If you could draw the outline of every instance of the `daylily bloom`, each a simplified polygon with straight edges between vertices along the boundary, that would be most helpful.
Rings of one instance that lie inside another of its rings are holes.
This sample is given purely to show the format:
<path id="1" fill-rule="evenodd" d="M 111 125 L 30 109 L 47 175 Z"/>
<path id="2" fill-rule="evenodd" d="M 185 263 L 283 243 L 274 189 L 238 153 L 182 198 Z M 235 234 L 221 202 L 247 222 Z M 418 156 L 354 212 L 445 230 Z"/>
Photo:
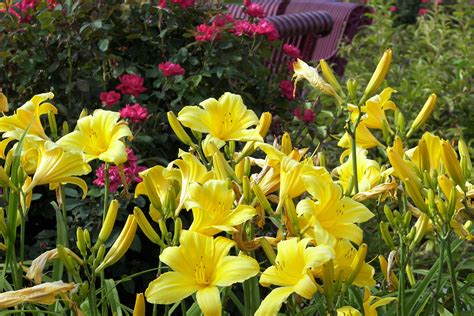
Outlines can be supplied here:
<path id="1" fill-rule="evenodd" d="M 362 192 L 368 191 L 379 183 L 381 178 L 380 167 L 378 163 L 374 160 L 367 159 L 367 150 L 361 148 L 357 148 L 357 174 L 359 189 Z M 341 163 L 345 157 L 347 157 L 346 161 L 338 167 L 333 170 L 339 177 L 339 182 L 345 191 L 347 190 L 353 176 L 352 152 L 346 150 L 341 157 Z"/>
<path id="2" fill-rule="evenodd" d="M 370 291 L 366 286 L 364 293 L 364 299 L 363 303 L 364 313 L 365 316 L 377 316 L 378 314 L 376 310 L 377 308 L 388 304 L 392 302 L 393 301 L 398 300 L 394 297 L 388 297 L 381 299 L 379 297 L 373 296 L 371 295 Z M 375 303 L 371 304 L 375 299 Z"/>
<path id="3" fill-rule="evenodd" d="M 0 112 L 8 112 L 9 110 L 9 106 L 7 97 L 0 91 Z"/>
<path id="4" fill-rule="evenodd" d="M 44 140 L 49 139 L 45 132 L 39 117 L 51 111 L 55 114 L 57 113 L 57 109 L 50 103 L 46 101 L 54 97 L 53 93 L 50 92 L 36 95 L 29 101 L 16 110 L 14 115 L 0 117 L 0 132 L 18 131 L 16 139 L 20 138 L 24 132 L 28 129 L 28 134 Z"/>
<path id="5" fill-rule="evenodd" d="M 273 284 L 279 287 L 271 291 L 263 301 L 255 314 L 256 316 L 269 315 L 276 315 L 280 309 L 283 303 L 292 293 L 296 293 L 301 296 L 307 299 L 311 299 L 317 289 L 316 283 L 311 272 L 311 270 L 321 266 L 328 261 L 334 258 L 335 254 L 333 248 L 325 245 L 306 247 L 312 239 L 306 238 L 300 241 L 294 238 L 277 243 L 277 248 L 278 252 L 275 260 L 275 264 L 264 271 L 260 278 L 260 284 L 267 287 Z"/>
<path id="6" fill-rule="evenodd" d="M 376 270 L 370 265 L 362 260 L 358 262 L 358 251 L 348 239 L 340 239 L 334 247 L 335 257 L 332 262 L 334 267 L 334 280 L 335 282 L 339 280 L 346 282 L 352 281 L 351 283 L 359 287 L 366 286 L 375 286 L 374 274 Z M 323 276 L 323 272 L 322 268 L 317 268 L 312 271 L 315 276 L 322 278 Z M 353 275 L 355 269 L 358 274 Z M 352 276 L 353 280 L 349 280 Z"/>
<path id="7" fill-rule="evenodd" d="M 206 168 L 196 157 L 189 153 L 179 153 L 181 159 L 177 159 L 171 163 L 168 167 L 168 177 L 175 179 L 181 182 L 181 189 L 179 203 L 178 207 L 176 209 L 176 214 L 178 214 L 183 206 L 186 206 L 186 209 L 190 209 L 185 204 L 188 197 L 188 193 L 189 187 L 192 182 L 203 183 L 214 177 L 213 171 L 208 171 Z M 171 169 L 172 165 L 178 166 L 178 169 Z"/>
<path id="8" fill-rule="evenodd" d="M 66 151 L 52 142 L 48 141 L 44 143 L 39 143 L 37 150 L 37 165 L 32 180 L 25 193 L 30 192 L 36 185 L 50 184 L 50 189 L 55 189 L 59 184 L 70 183 L 77 185 L 83 190 L 83 199 L 87 193 L 87 186 L 86 182 L 77 176 L 88 174 L 91 170 L 91 168 L 85 161 L 83 154 L 79 152 L 72 152 Z"/>
<path id="9" fill-rule="evenodd" d="M 352 241 L 357 244 L 361 244 L 363 237 L 363 230 L 355 223 L 361 223 L 367 221 L 374 216 L 364 205 L 349 198 L 343 196 L 341 187 L 335 183 L 330 179 L 322 179 L 318 177 L 310 176 L 305 178 L 305 182 L 307 190 L 317 201 L 308 198 L 299 202 L 296 208 L 296 211 L 301 220 L 302 227 L 313 227 L 307 230 L 308 235 L 316 240 L 318 244 L 326 244 L 334 246 L 338 238 L 344 238 Z"/>
<path id="10" fill-rule="evenodd" d="M 375 137 L 370 131 L 363 120 L 358 125 L 356 129 L 356 145 L 362 148 L 367 149 L 379 146 L 383 146 Z M 346 132 L 339 141 L 337 145 L 343 148 L 351 148 L 351 136 Z"/>
<path id="11" fill-rule="evenodd" d="M 166 214 L 170 211 L 175 211 L 173 210 L 168 210 L 164 209 L 166 205 L 165 201 L 170 191 L 177 185 L 176 180 L 170 179 L 166 176 L 168 169 L 162 166 L 157 165 L 139 173 L 139 175 L 144 180 L 137 185 L 135 191 L 135 197 L 142 195 L 146 195 L 150 201 L 149 213 L 154 221 L 158 221 L 162 214 Z"/>
<path id="12" fill-rule="evenodd" d="M 428 157 L 422 157 L 422 153 L 419 146 L 417 146 L 405 152 L 409 156 L 411 161 L 417 166 L 420 166 L 422 159 L 429 159 L 429 171 L 436 170 L 439 172 L 442 164 L 442 160 L 440 159 L 441 153 L 441 141 L 440 137 L 434 135 L 428 132 L 425 132 L 420 140 L 425 142 L 427 153 L 423 153 Z M 420 173 L 424 171 L 420 169 Z"/>
<path id="13" fill-rule="evenodd" d="M 77 122 L 76 130 L 62 137 L 56 142 L 65 148 L 78 150 L 84 152 L 88 161 L 98 158 L 100 160 L 118 165 L 127 161 L 127 154 L 125 145 L 121 138 L 125 137 L 132 138 L 132 134 L 125 121 L 119 121 L 120 117 L 120 113 L 98 109 L 91 115 L 80 118 Z"/>
<path id="14" fill-rule="evenodd" d="M 217 100 L 213 98 L 208 99 L 200 103 L 201 107 L 195 106 L 186 106 L 178 113 L 178 119 L 183 125 L 196 131 L 208 134 L 205 141 L 211 141 L 217 145 L 217 147 L 222 147 L 226 141 L 232 140 L 241 141 L 263 141 L 262 137 L 256 129 L 247 129 L 250 127 L 258 124 L 259 120 L 255 113 L 247 108 L 244 104 L 241 96 L 227 92 Z"/>
<path id="15" fill-rule="evenodd" d="M 228 181 L 220 180 L 210 180 L 203 184 L 191 183 L 189 190 L 189 198 L 186 206 L 192 210 L 193 214 L 193 221 L 189 230 L 194 231 L 211 236 L 223 231 L 230 232 L 235 231 L 234 226 L 241 224 L 256 215 L 256 210 L 250 206 L 241 204 L 233 209 L 233 205 L 235 198 L 235 194 L 233 190 L 228 188 Z"/>
<path id="16" fill-rule="evenodd" d="M 383 122 L 386 122 L 388 127 L 387 119 L 385 113 L 386 110 L 390 110 L 395 111 L 396 107 L 395 103 L 390 100 L 391 94 L 396 91 L 391 88 L 385 88 L 381 93 L 370 98 L 361 108 L 361 109 L 364 114 L 363 120 L 365 125 L 369 128 L 378 129 L 383 129 Z M 348 110 L 352 111 L 351 117 L 352 121 L 356 120 L 359 114 L 358 108 L 355 106 L 350 106 Z"/>
<path id="17" fill-rule="evenodd" d="M 0 293 L 0 308 L 4 309 L 18 305 L 24 303 L 43 304 L 50 305 L 56 302 L 56 296 L 70 292 L 75 289 L 75 283 L 65 283 L 62 281 L 57 281 L 55 282 L 51 282 L 45 283 L 31 287 L 15 291 L 11 291 Z"/>
<path id="18" fill-rule="evenodd" d="M 362 316 L 362 314 L 358 310 L 351 306 L 344 306 L 342 307 L 337 309 L 337 316 Z"/>
<path id="19" fill-rule="evenodd" d="M 170 304 L 178 302 L 195 293 L 197 302 L 204 316 L 213 315 L 221 315 L 222 307 L 218 287 L 226 287 L 238 282 L 242 282 L 256 275 L 259 271 L 259 266 L 256 260 L 245 255 L 233 256 L 226 255 L 235 244 L 232 240 L 222 237 L 214 238 L 190 231 L 182 231 L 179 247 L 169 247 L 163 250 L 159 259 L 174 271 L 163 273 L 155 280 L 150 283 L 145 293 L 147 301 L 154 304 Z"/>
<path id="20" fill-rule="evenodd" d="M 295 88 L 298 81 L 302 79 L 306 80 L 315 88 L 316 88 L 325 94 L 329 96 L 335 97 L 336 99 L 340 99 L 340 98 L 334 88 L 325 81 L 319 74 L 316 68 L 310 66 L 300 59 L 298 58 L 296 62 L 295 61 L 293 65 L 294 73 L 293 78 L 295 81 Z"/>

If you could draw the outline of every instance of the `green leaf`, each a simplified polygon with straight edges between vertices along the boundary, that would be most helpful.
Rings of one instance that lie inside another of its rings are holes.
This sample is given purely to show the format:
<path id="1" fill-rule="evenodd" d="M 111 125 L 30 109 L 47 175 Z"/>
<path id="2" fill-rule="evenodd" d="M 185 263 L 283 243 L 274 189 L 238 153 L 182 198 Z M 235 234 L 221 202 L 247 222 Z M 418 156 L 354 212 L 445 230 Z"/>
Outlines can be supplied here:
<path id="1" fill-rule="evenodd" d="M 109 41 L 110 43 L 109 39 L 105 38 L 105 39 L 100 40 L 98 44 L 98 47 L 100 51 L 105 52 L 107 51 L 109 46 Z"/>

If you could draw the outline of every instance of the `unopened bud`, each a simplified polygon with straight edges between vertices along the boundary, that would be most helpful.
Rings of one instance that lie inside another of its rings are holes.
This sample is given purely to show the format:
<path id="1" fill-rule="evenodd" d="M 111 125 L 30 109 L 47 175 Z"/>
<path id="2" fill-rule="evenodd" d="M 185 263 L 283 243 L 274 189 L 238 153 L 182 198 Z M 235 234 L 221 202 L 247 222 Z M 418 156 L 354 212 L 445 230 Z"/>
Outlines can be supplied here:
<path id="1" fill-rule="evenodd" d="M 419 159 L 418 163 L 419 163 L 418 167 L 421 172 L 428 171 L 430 170 L 430 159 L 427 145 L 425 139 L 421 138 L 418 143 L 418 159 Z"/>
<path id="2" fill-rule="evenodd" d="M 403 222 L 405 227 L 408 227 L 410 225 L 412 217 L 412 213 L 410 212 L 406 212 L 403 217 Z"/>
<path id="3" fill-rule="evenodd" d="M 456 184 L 460 186 L 463 191 L 466 191 L 465 183 L 465 179 L 455 152 L 451 145 L 447 141 L 443 140 L 441 142 L 441 155 L 446 169 L 449 175 Z"/>
<path id="4" fill-rule="evenodd" d="M 421 214 L 414 226 L 416 230 L 416 233 L 409 247 L 409 250 L 412 251 L 414 250 L 416 246 L 417 246 L 424 236 L 426 232 L 428 226 L 429 220 L 429 218 L 427 214 Z"/>
<path id="5" fill-rule="evenodd" d="M 182 231 L 182 224 L 181 217 L 180 219 L 179 217 L 175 219 L 174 226 L 173 244 L 175 246 L 179 244 L 180 238 Z"/>
<path id="6" fill-rule="evenodd" d="M 403 114 L 400 110 L 397 109 L 395 112 L 395 118 L 397 130 L 398 134 L 405 135 L 405 131 L 406 127 L 405 118 Z"/>
<path id="7" fill-rule="evenodd" d="M 390 67 L 391 62 L 392 58 L 392 53 L 391 49 L 387 49 L 384 53 L 377 66 L 365 90 L 364 95 L 366 99 L 371 97 L 377 90 L 384 81 Z"/>
<path id="8" fill-rule="evenodd" d="M 147 238 L 154 243 L 159 245 L 163 247 L 164 244 L 159 236 L 153 228 L 140 208 L 136 207 L 132 210 L 138 225 Z"/>
<path id="9" fill-rule="evenodd" d="M 52 110 L 49 110 L 47 114 L 48 116 L 48 121 L 53 140 L 56 140 L 58 137 L 58 132 L 56 120 L 55 116 Z"/>
<path id="10" fill-rule="evenodd" d="M 411 267 L 410 264 L 407 264 L 405 269 L 407 277 L 409 282 L 412 287 L 415 285 L 415 278 Z"/>
<path id="11" fill-rule="evenodd" d="M 91 248 L 92 244 L 91 245 L 91 240 L 89 230 L 85 228 L 84 230 L 83 228 L 83 233 L 85 244 L 87 248 Z"/>
<path id="12" fill-rule="evenodd" d="M 243 179 L 242 184 L 243 195 L 245 204 L 249 205 L 251 202 L 251 197 L 252 199 L 251 192 L 249 177 L 245 176 L 241 179 Z"/>
<path id="13" fill-rule="evenodd" d="M 286 132 L 285 132 L 282 137 L 281 146 L 281 150 L 285 155 L 289 155 L 293 149 L 293 147 L 290 135 Z"/>
<path id="14" fill-rule="evenodd" d="M 63 136 L 68 134 L 69 132 L 69 125 L 67 121 L 63 121 L 62 128 L 62 134 Z"/>
<path id="15" fill-rule="evenodd" d="M 180 141 L 188 146 L 193 147 L 195 146 L 190 137 L 186 132 L 179 121 L 175 115 L 171 110 L 167 114 L 168 121 L 173 131 Z"/>
<path id="16" fill-rule="evenodd" d="M 260 240 L 260 244 L 266 256 L 271 264 L 271 265 L 275 265 L 276 254 L 275 254 L 274 250 L 271 245 L 266 238 L 267 237 L 262 237 Z"/>
<path id="17" fill-rule="evenodd" d="M 390 250 L 394 250 L 395 249 L 395 245 L 394 243 L 391 235 L 388 228 L 388 224 L 385 222 L 380 222 L 379 227 L 382 238 L 386 244 L 390 249 Z"/>
<path id="18" fill-rule="evenodd" d="M 143 293 L 139 293 L 136 295 L 136 299 L 134 308 L 133 312 L 133 316 L 145 316 L 145 310 L 146 310 L 145 306 L 145 302 L 144 298 Z"/>
<path id="19" fill-rule="evenodd" d="M 392 226 L 393 227 L 395 227 L 395 221 L 394 216 L 390 208 L 386 205 L 385 204 L 383 210 L 386 217 L 388 221 Z"/>
<path id="20" fill-rule="evenodd" d="M 437 98 L 436 94 L 431 94 L 430 96 L 425 103 L 423 107 L 415 119 L 412 123 L 410 129 L 407 134 L 407 137 L 409 137 L 427 121 L 434 109 L 436 105 Z"/>
<path id="21" fill-rule="evenodd" d="M 319 152 L 318 154 L 318 158 L 319 166 L 324 167 L 328 166 L 327 165 L 327 158 L 325 153 L 323 152 Z"/>
<path id="22" fill-rule="evenodd" d="M 354 79 L 348 79 L 346 83 L 349 96 L 350 100 L 354 102 L 357 100 L 357 86 L 358 88 L 357 81 Z"/>
<path id="23" fill-rule="evenodd" d="M 114 226 L 119 207 L 119 202 L 115 199 L 110 202 L 109 207 L 100 231 L 96 245 L 93 247 L 97 248 L 98 246 L 106 241 L 110 235 Z"/>
<path id="24" fill-rule="evenodd" d="M 93 269 L 97 268 L 99 265 L 103 260 L 105 253 L 105 247 L 102 243 L 98 248 L 98 250 L 93 262 Z"/>
<path id="25" fill-rule="evenodd" d="M 85 256 L 87 252 L 87 251 L 84 239 L 84 235 L 83 231 L 81 227 L 78 227 L 76 231 L 76 245 L 82 255 Z"/>
<path id="26" fill-rule="evenodd" d="M 342 95 L 343 92 L 341 87 L 332 70 L 323 58 L 320 61 L 320 65 L 323 77 L 338 93 Z"/>
<path id="27" fill-rule="evenodd" d="M 471 161 L 469 149 L 464 140 L 460 139 L 458 143 L 458 149 L 460 156 L 460 163 L 462 171 L 463 174 L 465 179 L 470 179 L 471 175 L 472 165 L 472 161 Z"/>
<path id="28" fill-rule="evenodd" d="M 254 183 L 253 185 L 252 183 L 252 189 L 257 199 L 260 204 L 269 215 L 273 215 L 273 210 L 263 191 L 258 184 Z"/>
<path id="29" fill-rule="evenodd" d="M 2 93 L 1 88 L 0 90 L 0 112 L 8 112 L 9 110 L 9 106 L 7 97 Z"/>

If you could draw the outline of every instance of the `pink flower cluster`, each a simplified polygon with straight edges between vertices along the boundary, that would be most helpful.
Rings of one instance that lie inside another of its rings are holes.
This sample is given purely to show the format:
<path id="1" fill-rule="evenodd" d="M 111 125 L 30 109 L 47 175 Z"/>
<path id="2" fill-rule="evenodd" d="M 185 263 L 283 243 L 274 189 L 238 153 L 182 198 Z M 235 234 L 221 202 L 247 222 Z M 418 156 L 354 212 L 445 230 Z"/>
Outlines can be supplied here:
<path id="1" fill-rule="evenodd" d="M 173 63 L 169 61 L 162 63 L 159 64 L 159 68 L 162 72 L 165 77 L 175 76 L 179 75 L 183 75 L 185 74 L 185 70 L 181 65 Z"/>
<path id="2" fill-rule="evenodd" d="M 147 168 L 143 166 L 139 166 L 137 163 L 138 159 L 131 148 L 127 148 L 128 160 L 123 166 L 123 171 L 125 179 L 128 185 L 132 184 L 133 182 L 138 183 L 143 180 L 139 177 L 139 173 L 147 169 Z M 110 184 L 109 188 L 111 192 L 116 192 L 119 186 L 123 184 L 120 175 L 120 171 L 118 166 L 109 166 L 109 174 Z M 105 180 L 106 176 L 105 171 L 105 164 L 102 164 L 96 171 L 96 179 L 92 182 L 97 186 L 101 187 L 105 186 Z"/>
<path id="3" fill-rule="evenodd" d="M 142 93 L 146 91 L 146 89 L 143 85 L 144 81 L 144 78 L 138 75 L 132 74 L 124 74 L 119 78 L 120 84 L 116 86 L 116 89 L 120 91 L 123 94 L 128 94 L 133 95 L 137 98 L 141 92 Z"/>
<path id="4" fill-rule="evenodd" d="M 195 0 L 172 0 L 170 1 L 174 4 L 177 4 L 183 9 L 194 6 L 195 2 Z"/>
<path id="5" fill-rule="evenodd" d="M 135 104 L 128 104 L 123 108 L 119 111 L 121 118 L 130 120 L 131 122 L 136 123 L 140 123 L 146 120 L 148 116 L 148 112 L 147 108 L 141 106 L 141 105 L 137 103 Z"/>
<path id="6" fill-rule="evenodd" d="M 11 5 L 8 9 L 9 13 L 17 18 L 22 23 L 31 21 L 31 16 L 27 13 L 31 9 L 35 10 L 38 4 L 39 4 L 39 0 L 22 0 Z M 59 4 L 54 0 L 47 0 L 48 5 L 48 9 L 55 9 L 53 8 Z M 5 13 L 7 9 L 0 9 L 0 13 Z"/>
<path id="7" fill-rule="evenodd" d="M 269 22 L 262 19 L 265 17 L 265 13 L 263 9 L 260 5 L 251 3 L 251 1 L 246 0 L 244 3 L 245 11 L 250 17 L 257 18 L 257 21 L 241 20 L 234 20 L 230 14 L 215 16 L 210 26 L 206 23 L 198 25 L 196 28 L 195 39 L 197 41 L 206 42 L 220 39 L 222 33 L 228 25 L 230 25 L 229 32 L 239 37 L 245 35 L 252 37 L 252 36 L 259 35 L 265 36 L 270 41 L 278 40 L 279 36 L 277 29 Z"/>
<path id="8" fill-rule="evenodd" d="M 105 92 L 101 92 L 99 96 L 102 106 L 105 106 L 110 107 L 116 104 L 120 101 L 121 95 L 120 93 L 116 93 L 118 92 L 111 90 L 113 91 Z"/>
<path id="9" fill-rule="evenodd" d="M 301 53 L 299 49 L 295 46 L 290 44 L 284 44 L 282 50 L 283 48 L 283 52 L 287 55 L 294 58 L 301 58 Z"/>
<path id="10" fill-rule="evenodd" d="M 292 81 L 288 80 L 282 80 L 279 85 L 279 86 L 282 96 L 291 101 L 292 100 L 295 98 L 293 94 L 294 89 L 294 85 Z"/>

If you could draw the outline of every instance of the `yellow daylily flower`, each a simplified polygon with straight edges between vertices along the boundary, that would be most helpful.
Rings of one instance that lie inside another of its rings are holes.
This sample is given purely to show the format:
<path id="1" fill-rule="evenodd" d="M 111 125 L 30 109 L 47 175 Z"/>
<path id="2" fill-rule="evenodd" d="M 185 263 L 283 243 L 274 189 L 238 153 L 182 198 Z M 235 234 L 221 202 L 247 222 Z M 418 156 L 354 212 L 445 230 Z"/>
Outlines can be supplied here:
<path id="1" fill-rule="evenodd" d="M 381 181 L 380 165 L 374 160 L 367 159 L 367 150 L 361 148 L 357 148 L 357 176 L 359 188 L 359 191 L 364 192 L 368 191 L 377 185 Z M 353 176 L 352 152 L 348 150 L 341 155 L 341 165 L 333 170 L 339 177 L 339 182 L 342 186 L 345 192 L 347 190 Z M 346 161 L 343 164 L 342 162 L 345 157 L 347 157 Z"/>
<path id="2" fill-rule="evenodd" d="M 256 129 L 247 129 L 252 126 L 256 126 L 260 121 L 252 110 L 248 110 L 243 101 L 241 96 L 227 92 L 218 99 L 210 98 L 201 102 L 200 106 L 186 106 L 178 113 L 178 119 L 183 125 L 196 131 L 208 134 L 204 142 L 212 141 L 219 148 L 223 146 L 225 142 L 230 140 L 243 141 L 263 141 L 262 137 Z"/>
<path id="3" fill-rule="evenodd" d="M 298 81 L 302 79 L 306 80 L 315 88 L 327 95 L 336 98 L 340 104 L 341 99 L 338 95 L 335 89 L 322 78 L 319 74 L 316 68 L 310 66 L 299 58 L 293 63 L 293 67 L 294 73 L 293 78 L 295 81 L 295 88 Z"/>
<path id="4" fill-rule="evenodd" d="M 75 283 L 65 283 L 62 281 L 56 281 L 54 282 L 50 282 L 19 290 L 0 293 L 0 308 L 3 309 L 16 306 L 23 303 L 43 304 L 50 305 L 56 302 L 56 296 L 70 292 L 76 288 Z"/>
<path id="5" fill-rule="evenodd" d="M 325 263 L 335 257 L 334 248 L 324 245 L 306 247 L 312 239 L 308 238 L 299 241 L 295 238 L 278 242 L 277 249 L 277 254 L 274 265 L 266 269 L 262 274 L 260 278 L 260 284 L 267 287 L 273 284 L 279 287 L 271 291 L 262 302 L 255 314 L 256 316 L 269 315 L 277 315 L 283 303 L 292 293 L 296 293 L 301 296 L 310 300 L 317 290 L 317 285 L 310 270 L 320 267 Z"/>
<path id="6" fill-rule="evenodd" d="M 26 189 L 25 193 L 31 192 L 35 186 L 40 185 L 49 184 L 51 189 L 55 189 L 59 184 L 70 183 L 79 186 L 83 192 L 83 198 L 87 195 L 87 185 L 85 181 L 75 176 L 87 175 L 91 171 L 91 167 L 85 161 L 83 154 L 78 152 L 71 152 L 65 151 L 59 146 L 52 142 L 48 141 L 38 145 L 37 150 L 37 165 L 31 182 Z"/>
<path id="7" fill-rule="evenodd" d="M 346 239 L 340 239 L 334 247 L 335 257 L 332 262 L 334 267 L 334 282 L 341 281 L 347 282 L 352 281 L 351 284 L 361 287 L 366 286 L 375 286 L 376 283 L 373 277 L 374 277 L 375 269 L 370 265 L 364 261 L 359 261 L 358 250 L 356 250 L 350 241 Z M 323 278 L 323 268 L 319 268 L 312 271 L 315 276 L 319 278 Z M 354 276 L 354 270 L 358 273 Z M 349 279 L 353 277 L 353 280 Z"/>
<path id="8" fill-rule="evenodd" d="M 166 214 L 170 211 L 174 212 L 174 210 L 165 210 L 165 202 L 167 197 L 174 188 L 177 187 L 177 181 L 169 178 L 167 176 L 169 169 L 158 165 L 138 173 L 142 180 L 142 182 L 138 183 L 135 190 L 135 197 L 141 195 L 145 195 L 150 199 L 149 213 L 153 220 L 157 222 L 160 218 L 162 214 Z"/>
<path id="9" fill-rule="evenodd" d="M 358 125 L 356 129 L 356 145 L 362 148 L 367 149 L 379 146 L 383 146 L 375 137 L 370 131 L 363 120 Z M 343 148 L 351 148 L 351 136 L 346 132 L 339 141 L 337 145 Z"/>
<path id="10" fill-rule="evenodd" d="M 424 141 L 428 155 L 424 152 L 421 151 L 419 145 L 405 152 L 410 159 L 416 166 L 420 166 L 423 159 L 428 159 L 430 168 L 431 169 L 427 171 L 437 170 L 439 172 L 441 168 L 442 162 L 440 158 L 441 154 L 441 141 L 440 137 L 436 136 L 429 132 L 425 132 L 419 141 Z M 422 157 L 425 155 L 426 157 Z"/>
<path id="11" fill-rule="evenodd" d="M 174 271 L 163 273 L 155 280 L 151 282 L 145 292 L 145 296 L 148 302 L 155 304 L 170 304 L 178 302 L 195 293 L 197 302 L 204 316 L 213 315 L 221 315 L 222 307 L 218 287 L 226 287 L 238 282 L 242 282 L 256 275 L 259 271 L 259 266 L 256 260 L 246 255 L 232 256 L 226 255 L 235 244 L 232 240 L 222 237 L 213 238 L 196 232 L 182 231 L 179 247 L 169 247 L 163 250 L 159 259 Z"/>
<path id="12" fill-rule="evenodd" d="M 0 117 L 0 132 L 17 131 L 15 135 L 19 135 L 14 139 L 18 139 L 28 128 L 28 134 L 32 135 L 39 139 L 49 139 L 45 132 L 39 117 L 51 111 L 55 114 L 57 113 L 57 109 L 50 103 L 46 101 L 54 97 L 53 93 L 50 92 L 36 95 L 29 101 L 17 109 L 13 115 Z"/>
<path id="13" fill-rule="evenodd" d="M 375 215 L 362 204 L 342 195 L 342 188 L 330 179 L 321 179 L 317 177 L 307 177 L 305 180 L 307 190 L 317 201 L 308 198 L 299 202 L 296 208 L 296 211 L 300 219 L 300 223 L 302 227 L 308 227 L 306 234 L 315 239 L 318 244 L 326 244 L 334 246 L 338 238 L 344 238 L 352 241 L 357 244 L 361 244 L 363 237 L 363 230 L 355 223 L 361 223 L 367 221 Z"/>
<path id="14" fill-rule="evenodd" d="M 120 117 L 120 113 L 98 109 L 93 112 L 93 114 L 80 118 L 77 122 L 76 130 L 62 137 L 56 142 L 65 148 L 78 150 L 84 152 L 88 161 L 97 159 L 118 165 L 127 161 L 127 155 L 125 145 L 121 139 L 125 137 L 132 138 L 132 134 L 125 121 L 119 121 Z"/>
<path id="15" fill-rule="evenodd" d="M 168 167 L 168 177 L 171 179 L 175 179 L 181 182 L 181 188 L 179 201 L 179 205 L 177 206 L 175 214 L 178 215 L 184 205 L 189 211 L 189 207 L 186 206 L 186 202 L 188 195 L 189 187 L 191 183 L 195 182 L 200 183 L 204 183 L 208 180 L 213 178 L 215 174 L 211 171 L 208 171 L 206 167 L 193 155 L 189 153 L 181 152 L 179 153 L 180 158 L 173 161 Z M 178 169 L 171 169 L 173 165 L 178 166 Z"/>
<path id="16" fill-rule="evenodd" d="M 397 91 L 389 87 L 384 89 L 381 93 L 370 98 L 361 108 L 362 112 L 366 114 L 363 117 L 364 124 L 369 128 L 378 129 L 383 129 L 383 122 L 386 122 L 389 127 L 388 122 L 385 113 L 386 110 L 396 111 L 396 106 L 394 102 L 390 100 L 391 94 Z M 352 111 L 351 116 L 352 121 L 356 120 L 359 114 L 358 108 L 355 106 L 350 106 L 348 109 Z"/>
<path id="17" fill-rule="evenodd" d="M 366 286 L 364 293 L 364 299 L 363 303 L 364 313 L 365 316 L 377 316 L 378 314 L 376 310 L 377 308 L 388 304 L 392 302 L 398 300 L 394 297 L 389 297 L 380 299 L 379 297 L 373 296 L 371 295 L 370 291 Z M 373 304 L 371 302 L 375 300 L 377 300 Z"/>
<path id="18" fill-rule="evenodd" d="M 458 160 L 456 152 L 448 141 L 443 140 L 441 143 L 441 156 L 446 170 L 449 175 L 453 181 L 463 189 L 465 189 L 466 180 L 464 177 L 459 160 Z"/>
<path id="19" fill-rule="evenodd" d="M 211 236 L 223 231 L 229 232 L 236 231 L 234 227 L 250 219 L 256 214 L 256 210 L 251 206 L 239 204 L 236 208 L 232 209 L 235 198 L 235 194 L 233 190 L 228 188 L 228 181 L 220 180 L 210 180 L 203 184 L 191 183 L 189 190 L 189 197 L 187 205 L 193 211 L 193 221 L 189 230 Z"/>
<path id="20" fill-rule="evenodd" d="M 337 309 L 337 316 L 362 316 L 361 312 L 351 306 L 344 306 L 342 307 Z"/>

